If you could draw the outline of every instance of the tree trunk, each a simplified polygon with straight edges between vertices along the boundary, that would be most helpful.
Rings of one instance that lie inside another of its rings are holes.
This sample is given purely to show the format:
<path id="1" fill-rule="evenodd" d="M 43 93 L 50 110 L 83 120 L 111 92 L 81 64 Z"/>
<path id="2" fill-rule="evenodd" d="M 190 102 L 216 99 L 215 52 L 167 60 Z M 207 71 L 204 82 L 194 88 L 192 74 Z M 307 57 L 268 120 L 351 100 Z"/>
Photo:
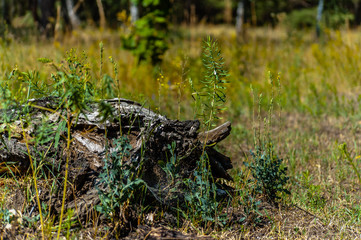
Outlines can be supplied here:
<path id="1" fill-rule="evenodd" d="M 226 24 L 231 24 L 232 20 L 232 0 L 224 0 L 225 2 L 224 16 L 224 20 Z"/>
<path id="2" fill-rule="evenodd" d="M 1 6 L 0 4 L 1 14 L 1 20 L 0 24 L 2 24 L 2 25 L 6 22 L 5 13 L 6 13 L 5 8 L 5 0 L 1 0 Z"/>
<path id="3" fill-rule="evenodd" d="M 256 0 L 252 0 L 251 3 L 251 17 L 252 25 L 255 26 L 257 25 L 257 21 L 256 6 Z"/>
<path id="4" fill-rule="evenodd" d="M 41 18 L 39 20 L 39 29 L 46 37 L 50 37 L 53 35 L 54 27 L 48 20 L 55 16 L 55 10 L 54 12 L 55 6 L 55 0 L 39 0 L 38 3 L 38 5 L 40 9 L 41 14 Z"/>
<path id="5" fill-rule="evenodd" d="M 74 4 L 73 0 L 65 0 L 66 7 L 68 16 L 72 27 L 74 29 L 78 28 L 80 24 L 80 21 L 78 17 L 74 11 Z"/>
<path id="6" fill-rule="evenodd" d="M 104 10 L 103 5 L 101 0 L 96 0 L 98 8 L 100 19 L 100 27 L 101 29 L 105 29 L 106 27 L 106 19 Z"/>
<path id="7" fill-rule="evenodd" d="M 131 0 L 130 10 L 131 18 L 131 22 L 133 23 L 139 19 L 139 12 L 137 4 L 132 1 Z"/>
<path id="8" fill-rule="evenodd" d="M 316 30 L 316 34 L 317 38 L 319 38 L 321 34 L 321 25 L 320 27 L 322 16 L 324 4 L 324 0 L 319 0 L 318 8 L 317 9 Z"/>
<path id="9" fill-rule="evenodd" d="M 238 40 L 243 39 L 244 35 L 244 0 L 240 0 L 238 3 L 237 10 L 236 25 L 236 29 Z"/>
<path id="10" fill-rule="evenodd" d="M 60 4 L 56 4 L 56 18 L 54 30 L 54 41 L 60 41 L 61 35 L 61 6 Z"/>
<path id="11" fill-rule="evenodd" d="M 361 23 L 361 2 L 359 1 L 358 0 L 355 4 L 355 23 L 358 27 Z"/>

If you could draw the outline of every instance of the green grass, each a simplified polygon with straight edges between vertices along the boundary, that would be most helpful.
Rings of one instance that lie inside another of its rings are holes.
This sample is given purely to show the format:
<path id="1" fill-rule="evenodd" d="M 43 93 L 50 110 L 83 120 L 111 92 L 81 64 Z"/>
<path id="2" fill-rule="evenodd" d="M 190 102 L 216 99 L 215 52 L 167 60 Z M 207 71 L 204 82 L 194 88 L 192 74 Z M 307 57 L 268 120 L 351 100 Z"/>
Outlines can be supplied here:
<path id="1" fill-rule="evenodd" d="M 272 220 L 270 225 L 254 227 L 242 226 L 243 231 L 230 230 L 223 232 L 217 231 L 211 234 L 220 238 L 262 236 L 272 238 L 307 238 L 312 236 L 320 238 L 354 238 L 360 236 L 361 222 L 360 185 L 356 169 L 360 167 L 361 125 L 360 102 L 361 58 L 360 52 L 361 34 L 356 31 L 326 31 L 323 40 L 316 41 L 312 33 L 297 34 L 298 38 L 288 37 L 284 29 L 249 29 L 247 41 L 241 43 L 237 42 L 234 31 L 226 27 L 204 27 L 200 26 L 196 29 L 181 29 L 181 38 L 174 38 L 174 43 L 167 52 L 161 65 L 156 67 L 143 63 L 138 64 L 136 59 L 128 52 L 121 49 L 119 33 L 107 31 L 102 33 L 89 29 L 77 32 L 62 42 L 40 41 L 20 42 L 14 40 L 10 43 L 2 42 L 0 46 L 0 75 L 2 79 L 14 69 L 24 72 L 37 70 L 41 79 L 46 82 L 52 70 L 50 66 L 36 61 L 40 57 L 52 59 L 56 63 L 61 63 L 66 51 L 74 48 L 79 52 L 86 51 L 92 80 L 99 89 L 100 72 L 107 73 L 113 78 L 117 86 L 113 95 L 143 102 L 171 118 L 190 119 L 194 117 L 192 90 L 187 84 L 189 77 L 198 89 L 201 85 L 202 76 L 201 43 L 205 36 L 210 33 L 218 39 L 228 69 L 229 77 L 226 85 L 227 109 L 222 115 L 223 119 L 232 122 L 232 134 L 219 147 L 231 157 L 234 165 L 245 171 L 244 181 L 251 177 L 242 163 L 251 160 L 249 151 L 254 148 L 254 137 L 253 130 L 255 125 L 263 128 L 263 117 L 267 118 L 269 106 L 273 93 L 269 83 L 268 72 L 280 76 L 280 92 L 271 117 L 273 121 L 269 129 L 275 148 L 288 168 L 290 196 L 285 198 L 283 207 L 278 210 L 258 206 L 264 217 Z M 27 83 L 12 83 L 11 87 L 18 89 L 14 98 L 21 100 L 27 95 Z M 261 121 L 257 120 L 258 105 L 253 98 L 261 93 L 263 97 L 260 112 Z M 347 159 L 338 147 L 343 143 L 347 144 L 350 155 Z M 104 44 L 102 69 L 100 70 L 100 57 L 99 44 L 101 40 Z M 7 186 L 9 179 L 2 178 L 0 182 Z M 118 74 L 113 72 L 116 62 Z M 2 194 L 6 199 L 7 191 Z M 107 58 L 111 56 L 113 63 Z M 254 91 L 252 96 L 251 84 Z"/>

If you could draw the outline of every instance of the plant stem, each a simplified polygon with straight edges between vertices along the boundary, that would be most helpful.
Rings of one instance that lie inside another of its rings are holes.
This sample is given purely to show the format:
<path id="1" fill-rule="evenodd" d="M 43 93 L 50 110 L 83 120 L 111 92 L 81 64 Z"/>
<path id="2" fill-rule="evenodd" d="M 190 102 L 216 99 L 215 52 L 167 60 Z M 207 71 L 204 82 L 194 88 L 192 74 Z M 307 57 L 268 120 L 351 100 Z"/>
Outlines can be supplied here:
<path id="1" fill-rule="evenodd" d="M 60 234 L 62 226 L 62 222 L 64 211 L 65 206 L 65 202 L 67 186 L 67 182 L 69 163 L 70 148 L 71 138 L 71 126 L 70 109 L 68 109 L 67 114 L 67 142 L 66 155 L 67 153 L 66 159 L 65 174 L 64 181 L 64 185 L 62 201 L 61 212 L 59 222 L 59 226 L 57 236 L 57 240 L 60 238 Z"/>
<path id="2" fill-rule="evenodd" d="M 339 147 L 342 153 L 345 155 L 346 159 L 348 162 L 352 167 L 358 178 L 360 184 L 361 186 L 361 177 L 358 169 L 356 165 L 350 155 L 349 151 L 347 149 L 347 145 L 344 143 L 339 146 Z"/>
<path id="3" fill-rule="evenodd" d="M 38 204 L 40 218 L 41 224 L 42 239 L 44 240 L 45 239 L 44 230 L 44 223 L 43 221 L 42 210 L 39 196 L 39 192 L 37 186 L 36 169 L 34 169 L 33 161 L 31 155 L 28 143 L 28 140 L 26 135 L 25 130 L 23 126 L 23 122 L 21 120 L 21 124 L 23 135 L 25 142 L 29 158 L 32 171 L 32 175 L 34 184 L 34 186 L 36 193 L 37 204 Z"/>

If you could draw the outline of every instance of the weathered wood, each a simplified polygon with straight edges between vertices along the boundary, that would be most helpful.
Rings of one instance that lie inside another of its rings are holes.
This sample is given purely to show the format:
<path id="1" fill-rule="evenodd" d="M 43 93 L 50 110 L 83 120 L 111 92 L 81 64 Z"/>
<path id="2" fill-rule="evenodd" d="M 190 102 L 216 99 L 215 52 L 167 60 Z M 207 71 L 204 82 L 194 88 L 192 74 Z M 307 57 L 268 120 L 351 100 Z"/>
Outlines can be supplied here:
<path id="1" fill-rule="evenodd" d="M 158 201 L 167 205 L 173 205 L 183 197 L 182 189 L 169 181 L 168 177 L 159 162 L 168 162 L 170 153 L 168 146 L 174 142 L 176 146 L 173 153 L 177 156 L 180 176 L 182 179 L 191 177 L 204 150 L 208 157 L 212 172 L 214 178 L 232 179 L 226 171 L 232 168 L 231 159 L 214 149 L 214 145 L 220 142 L 230 134 L 231 124 L 227 122 L 213 130 L 199 133 L 200 125 L 199 120 L 189 120 L 185 121 L 173 120 L 154 112 L 140 104 L 126 99 L 112 99 L 104 100 L 105 104 L 111 105 L 112 113 L 104 122 L 101 117 L 100 110 L 97 103 L 88 104 L 89 108 L 78 116 L 70 115 L 72 122 L 71 134 L 72 140 L 69 151 L 65 152 L 67 132 L 65 127 L 60 133 L 61 137 L 57 148 L 50 144 L 46 145 L 35 145 L 31 139 L 35 139 L 39 126 L 45 122 L 51 125 L 54 131 L 48 134 L 54 138 L 61 119 L 60 115 L 70 117 L 65 110 L 57 109 L 58 103 L 56 98 L 31 99 L 28 103 L 29 108 L 25 113 L 20 105 L 9 110 L 0 110 L 4 114 L 10 116 L 14 121 L 0 124 L 0 164 L 11 164 L 19 169 L 20 173 L 29 169 L 30 164 L 26 145 L 28 141 L 30 153 L 34 158 L 39 157 L 39 152 L 46 152 L 43 164 L 48 165 L 52 175 L 58 177 L 59 190 L 62 186 L 66 157 L 69 153 L 69 174 L 68 179 L 72 187 L 68 189 L 66 207 L 80 209 L 78 214 L 85 218 L 96 204 L 100 203 L 96 185 L 98 176 L 103 167 L 105 155 L 116 150 L 111 142 L 123 135 L 127 136 L 133 148 L 128 161 L 142 166 L 142 178 L 147 184 L 149 193 Z M 44 189 L 41 195 L 43 201 L 51 202 L 53 211 L 59 212 L 61 205 L 61 191 L 54 193 Z M 24 118 L 30 119 L 31 124 L 24 122 Z"/>
<path id="2" fill-rule="evenodd" d="M 220 142 L 226 138 L 230 133 L 231 129 L 231 123 L 229 122 L 227 122 L 211 130 L 204 132 L 199 133 L 198 138 L 204 145 L 204 142 L 207 146 L 211 145 L 215 145 L 216 143 Z"/>

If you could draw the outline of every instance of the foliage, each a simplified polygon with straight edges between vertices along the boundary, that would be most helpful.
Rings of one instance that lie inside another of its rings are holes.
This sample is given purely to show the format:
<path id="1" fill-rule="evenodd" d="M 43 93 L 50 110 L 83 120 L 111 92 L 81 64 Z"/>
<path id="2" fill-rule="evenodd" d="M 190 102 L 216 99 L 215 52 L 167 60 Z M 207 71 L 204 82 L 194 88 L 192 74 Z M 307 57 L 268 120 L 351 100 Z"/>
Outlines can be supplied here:
<path id="1" fill-rule="evenodd" d="M 198 116 L 202 117 L 204 125 L 208 128 L 215 125 L 215 120 L 222 118 L 218 115 L 226 109 L 223 106 L 226 100 L 225 85 L 227 83 L 226 78 L 228 74 L 225 68 L 224 60 L 221 54 L 221 50 L 219 49 L 217 41 L 213 40 L 209 35 L 203 43 L 202 61 L 205 69 L 204 76 L 201 81 L 203 88 L 200 92 L 192 93 L 196 96 L 195 101 L 200 101 L 195 104 L 202 104 L 201 111 L 202 111 Z M 190 81 L 191 88 L 194 90 L 193 82 Z"/>
<path id="2" fill-rule="evenodd" d="M 0 211 L 0 221 L 2 224 L 6 224 L 11 223 L 13 214 L 10 210 L 5 208 L 1 208 Z"/>
<path id="3" fill-rule="evenodd" d="M 352 158 L 350 153 L 348 149 L 347 150 L 347 145 L 348 144 L 344 143 L 340 145 L 339 146 L 339 150 L 344 157 L 345 157 L 348 164 L 351 165 L 354 171 L 357 176 L 360 186 L 361 184 L 361 177 L 357 163 L 355 163 L 353 158 Z M 360 158 L 359 156 L 358 158 Z"/>
<path id="4" fill-rule="evenodd" d="M 168 48 L 167 37 L 168 39 L 168 11 L 167 6 L 168 0 L 142 0 L 142 5 L 145 9 L 145 14 L 139 19 L 135 22 L 130 34 L 122 38 L 123 47 L 132 51 L 139 59 L 139 61 L 149 61 L 153 64 L 157 64 L 161 62 L 163 54 Z"/>
<path id="5" fill-rule="evenodd" d="M 194 87 L 193 82 L 190 78 L 189 80 L 190 85 L 193 97 L 195 101 L 196 113 L 200 104 L 202 113 L 198 115 L 203 118 L 203 125 L 208 129 L 214 125 L 215 120 L 220 119 L 219 114 L 226 108 L 222 108 L 226 100 L 225 87 L 227 72 L 224 66 L 224 60 L 218 47 L 218 43 L 209 36 L 203 41 L 202 62 L 205 69 L 201 83 L 203 87 L 201 92 L 197 92 Z M 218 189 L 212 176 L 208 156 L 205 150 L 206 145 L 204 145 L 202 154 L 199 160 L 193 174 L 194 179 L 187 179 L 185 182 L 189 191 L 185 198 L 188 206 L 191 210 L 185 214 L 189 214 L 194 221 L 199 221 L 205 225 L 210 222 L 222 226 L 226 223 L 224 215 L 218 213 L 223 206 L 216 199 Z"/>
<path id="6" fill-rule="evenodd" d="M 164 163 L 162 168 L 165 173 L 171 178 L 171 183 L 175 183 L 173 182 L 180 177 L 179 173 L 180 169 L 179 160 L 175 152 L 176 148 L 176 142 L 172 142 L 172 144 L 167 146 L 170 154 L 170 157 L 165 165 Z"/>
<path id="7" fill-rule="evenodd" d="M 197 163 L 197 167 L 194 171 L 193 175 L 193 179 L 185 179 L 185 183 L 188 190 L 185 196 L 185 199 L 187 204 L 186 208 L 189 211 L 183 212 L 186 219 L 190 218 L 194 222 L 199 222 L 204 226 L 209 226 L 209 223 L 214 223 L 220 226 L 224 226 L 227 220 L 225 215 L 219 214 L 223 206 L 216 198 L 217 196 L 217 187 L 212 176 L 208 158 L 206 152 Z"/>
<path id="8" fill-rule="evenodd" d="M 126 160 L 130 155 L 131 145 L 126 137 L 122 137 L 114 141 L 115 150 L 107 155 L 104 159 L 104 171 L 99 176 L 99 197 L 101 204 L 96 206 L 96 210 L 103 214 L 112 220 L 113 224 L 120 218 L 121 210 L 128 201 L 134 197 L 134 191 L 139 198 L 140 196 L 138 191 L 145 186 L 145 182 L 137 177 L 137 171 L 134 166 L 131 165 L 130 161 L 126 164 Z"/>
<path id="9" fill-rule="evenodd" d="M 236 190 L 235 199 L 237 200 L 236 203 L 243 208 L 244 214 L 245 216 L 239 220 L 240 223 L 244 223 L 244 221 L 250 221 L 247 224 L 251 223 L 256 225 L 261 222 L 263 215 L 260 210 L 258 206 L 262 203 L 258 198 L 257 193 L 255 190 L 256 182 L 252 179 L 249 178 L 249 170 L 245 171 L 240 168 L 235 176 Z"/>
<path id="10" fill-rule="evenodd" d="M 316 20 L 317 10 L 316 8 L 303 8 L 305 9 L 300 9 L 290 12 L 287 16 L 286 24 L 290 33 L 294 33 L 296 29 L 297 30 L 315 28 L 316 24 Z M 325 11 L 324 15 L 322 18 L 322 24 L 330 28 L 338 29 L 341 27 L 345 26 L 346 22 L 350 22 L 354 20 L 354 16 L 348 12 L 338 11 L 333 10 L 335 9 L 329 9 Z"/>
<path id="11" fill-rule="evenodd" d="M 312 182 L 312 176 L 311 176 L 309 171 L 304 171 L 302 174 L 301 178 L 301 182 L 304 187 L 305 187 L 306 191 L 306 198 L 304 201 L 308 203 L 312 208 L 316 209 L 320 209 L 324 208 L 326 204 L 326 200 L 322 195 L 322 189 L 320 185 L 314 184 Z"/>
<path id="12" fill-rule="evenodd" d="M 253 162 L 247 165 L 251 170 L 251 172 L 257 183 L 256 191 L 265 195 L 269 201 L 274 202 L 281 197 L 278 195 L 281 193 L 291 194 L 285 187 L 289 178 L 287 175 L 287 168 L 282 165 L 283 159 L 281 159 L 277 156 L 271 143 L 268 143 L 262 147 L 258 147 L 255 152 L 251 151 Z"/>
<path id="13" fill-rule="evenodd" d="M 287 20 L 286 21 L 289 32 L 293 32 L 296 30 L 298 30 L 310 28 L 315 28 L 316 24 L 316 20 L 317 10 L 316 8 L 308 8 L 306 9 L 294 10 L 287 16 Z"/>
<path id="14" fill-rule="evenodd" d="M 261 107 L 263 98 L 263 94 L 259 94 L 258 105 L 258 132 L 255 126 L 255 116 L 253 116 L 254 120 L 253 126 L 254 134 L 254 143 L 256 150 L 251 152 L 252 159 L 251 163 L 245 162 L 246 167 L 250 169 L 253 177 L 256 182 L 255 191 L 264 195 L 268 201 L 274 203 L 282 197 L 278 196 L 282 193 L 291 194 L 285 187 L 289 178 L 287 175 L 287 169 L 283 163 L 283 159 L 279 158 L 275 150 L 275 146 L 273 145 L 271 128 L 273 125 L 273 116 L 275 110 L 274 101 L 276 101 L 279 108 L 279 115 L 281 110 L 281 106 L 279 98 L 281 85 L 280 84 L 280 77 L 278 73 L 277 81 L 269 70 L 268 75 L 270 92 L 270 97 L 268 105 L 268 116 L 264 118 L 264 132 L 261 131 Z M 277 95 L 276 96 L 274 88 L 275 84 L 278 89 Z M 254 90 L 252 86 L 251 87 L 252 94 L 254 95 Z"/>
<path id="15" fill-rule="evenodd" d="M 60 98 L 65 108 L 69 109 L 68 108 L 77 113 L 79 113 L 86 109 L 88 101 L 92 98 L 94 93 L 93 88 L 91 81 L 91 77 L 89 71 L 89 67 L 86 62 L 87 57 L 84 52 L 79 58 L 74 49 L 73 49 L 67 52 L 66 61 L 67 66 L 59 69 L 54 65 L 53 66 L 58 70 L 56 74 L 52 74 L 51 78 L 54 83 L 53 86 L 53 90 L 49 95 Z"/>

